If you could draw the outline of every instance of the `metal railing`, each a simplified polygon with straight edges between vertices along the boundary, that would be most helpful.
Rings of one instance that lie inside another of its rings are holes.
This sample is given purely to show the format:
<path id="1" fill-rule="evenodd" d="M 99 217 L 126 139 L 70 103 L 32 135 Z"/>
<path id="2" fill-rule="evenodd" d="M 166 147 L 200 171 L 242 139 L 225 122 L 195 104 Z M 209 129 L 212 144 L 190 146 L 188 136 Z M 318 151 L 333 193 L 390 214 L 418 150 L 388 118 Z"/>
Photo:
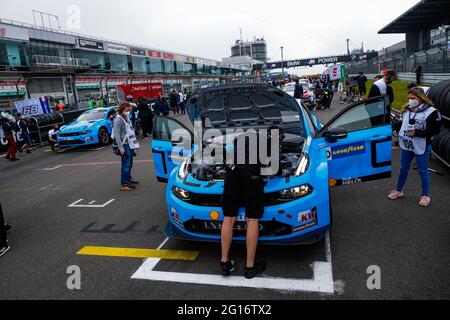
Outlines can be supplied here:
<path id="1" fill-rule="evenodd" d="M 438 46 L 428 50 L 408 55 L 403 52 L 392 53 L 384 56 L 380 56 L 376 59 L 360 62 L 348 64 L 349 73 L 358 73 L 361 71 L 368 74 L 376 73 L 383 68 L 393 69 L 401 73 L 410 73 L 413 71 L 416 64 L 422 65 L 424 73 L 436 74 L 439 73 L 450 73 L 450 51 L 447 50 L 447 46 Z"/>
<path id="2" fill-rule="evenodd" d="M 443 81 L 450 80 L 450 73 L 424 73 L 421 78 L 423 84 L 429 84 L 434 85 L 438 83 Z M 398 78 L 399 80 L 411 83 L 415 83 L 417 79 L 416 78 L 416 74 L 414 73 L 404 73 L 400 72 L 402 73 L 398 73 Z M 379 74 L 375 73 L 368 73 L 370 74 L 365 74 L 368 79 L 373 79 Z M 353 73 L 348 75 L 352 76 L 356 76 L 359 74 L 355 73 Z"/>
<path id="3" fill-rule="evenodd" d="M 40 55 L 33 55 L 33 64 L 35 65 L 48 66 L 64 66 L 71 67 L 86 68 L 90 68 L 90 63 L 88 59 L 71 58 L 63 57 L 48 56 Z"/>

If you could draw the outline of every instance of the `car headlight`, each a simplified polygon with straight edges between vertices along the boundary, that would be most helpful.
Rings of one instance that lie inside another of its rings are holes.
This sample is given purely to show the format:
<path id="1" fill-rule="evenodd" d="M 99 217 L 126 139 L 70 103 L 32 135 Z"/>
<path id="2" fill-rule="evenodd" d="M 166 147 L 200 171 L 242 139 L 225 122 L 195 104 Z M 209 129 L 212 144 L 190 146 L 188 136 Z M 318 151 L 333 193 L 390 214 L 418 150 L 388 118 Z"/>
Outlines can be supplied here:
<path id="1" fill-rule="evenodd" d="M 82 131 L 77 134 L 81 135 L 84 135 L 92 133 L 92 131 L 90 130 L 84 130 L 86 131 Z"/>
<path id="2" fill-rule="evenodd" d="M 290 201 L 298 199 L 305 197 L 309 195 L 313 192 L 313 188 L 309 185 L 303 185 L 301 186 L 281 191 L 278 200 L 283 201 Z"/>
<path id="3" fill-rule="evenodd" d="M 172 190 L 174 195 L 179 199 L 185 201 L 189 201 L 190 199 L 190 192 L 187 191 L 181 188 L 175 187 L 174 186 Z"/>
<path id="4" fill-rule="evenodd" d="M 306 173 L 309 168 L 310 163 L 310 159 L 308 154 L 303 154 L 302 158 L 300 160 L 299 165 L 296 172 L 295 176 L 298 177 Z"/>

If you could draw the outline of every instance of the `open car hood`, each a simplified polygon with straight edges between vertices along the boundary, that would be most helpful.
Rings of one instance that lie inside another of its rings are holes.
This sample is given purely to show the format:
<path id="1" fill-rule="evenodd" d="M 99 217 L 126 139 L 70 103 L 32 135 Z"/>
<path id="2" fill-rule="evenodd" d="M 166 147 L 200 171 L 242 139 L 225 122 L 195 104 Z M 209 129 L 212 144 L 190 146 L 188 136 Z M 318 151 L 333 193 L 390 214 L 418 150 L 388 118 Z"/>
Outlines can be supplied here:
<path id="1" fill-rule="evenodd" d="M 263 128 L 276 125 L 276 126 L 283 127 L 288 123 L 298 122 L 301 118 L 300 106 L 294 98 L 282 91 L 266 85 L 256 84 L 240 84 L 215 87 L 199 90 L 191 97 L 188 103 L 188 115 L 193 123 L 197 120 L 201 120 L 204 128 L 212 128 L 222 130 L 230 128 Z"/>

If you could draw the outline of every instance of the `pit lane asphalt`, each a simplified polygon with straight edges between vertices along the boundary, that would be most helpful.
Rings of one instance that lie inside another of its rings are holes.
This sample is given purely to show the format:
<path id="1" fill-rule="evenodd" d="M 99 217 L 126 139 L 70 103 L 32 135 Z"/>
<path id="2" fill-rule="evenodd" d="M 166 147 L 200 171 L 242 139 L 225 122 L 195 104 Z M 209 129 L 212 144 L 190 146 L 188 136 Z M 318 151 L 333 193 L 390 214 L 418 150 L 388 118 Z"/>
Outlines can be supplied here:
<path id="1" fill-rule="evenodd" d="M 8 236 L 13 249 L 0 260 L 0 299 L 221 299 L 422 299 L 450 299 L 450 293 L 450 208 L 450 172 L 436 160 L 432 160 L 432 167 L 442 172 L 445 176 L 432 175 L 432 206 L 428 209 L 419 208 L 419 180 L 417 172 L 413 172 L 406 191 L 408 197 L 397 202 L 389 202 L 385 197 L 394 186 L 399 164 L 399 151 L 394 151 L 394 175 L 393 179 L 339 188 L 332 191 L 334 210 L 334 224 L 331 234 L 332 265 L 336 291 L 334 295 L 277 291 L 262 289 L 247 289 L 136 280 L 130 279 L 143 263 L 142 259 L 108 258 L 75 255 L 83 246 L 102 246 L 128 248 L 156 248 L 166 239 L 162 232 L 166 222 L 165 186 L 157 183 L 153 166 L 148 140 L 142 141 L 143 149 L 137 160 L 143 161 L 135 165 L 134 177 L 142 182 L 135 193 L 122 193 L 118 190 L 119 166 L 109 147 L 95 151 L 77 150 L 55 154 L 42 147 L 15 164 L 0 158 L 0 198 L 6 218 L 14 228 Z M 324 242 L 306 247 L 260 247 L 259 257 L 268 261 L 269 267 L 265 275 L 283 278 L 312 278 L 310 265 L 315 261 L 325 261 Z M 171 240 L 164 248 L 180 250 L 197 250 L 201 253 L 197 262 L 163 261 L 157 268 L 164 271 L 215 274 L 220 251 L 217 245 L 180 242 Z M 73 264 L 81 267 L 82 291 L 71 291 L 66 288 L 67 268 Z M 367 268 L 373 265 L 380 266 L 382 274 L 382 290 L 367 290 Z M 81 198 L 85 204 L 95 200 L 100 204 L 116 199 L 104 209 L 67 208 Z M 344 107 L 334 102 L 331 111 L 319 111 L 318 115 L 324 122 Z M 243 246 L 235 246 L 235 256 L 239 261 L 237 275 L 243 272 L 244 250 Z M 112 223 L 115 227 L 108 232 L 101 230 Z M 127 227 L 138 222 L 137 226 L 127 231 Z M 50 171 L 37 171 L 40 169 L 54 169 Z"/>

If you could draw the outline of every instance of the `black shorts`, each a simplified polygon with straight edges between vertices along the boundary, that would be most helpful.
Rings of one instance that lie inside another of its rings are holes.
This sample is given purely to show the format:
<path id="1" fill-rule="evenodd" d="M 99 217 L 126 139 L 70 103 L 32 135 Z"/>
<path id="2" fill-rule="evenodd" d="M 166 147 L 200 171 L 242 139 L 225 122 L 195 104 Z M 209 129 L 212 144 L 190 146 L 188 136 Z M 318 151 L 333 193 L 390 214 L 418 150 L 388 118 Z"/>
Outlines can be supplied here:
<path id="1" fill-rule="evenodd" d="M 240 208 L 246 208 L 246 217 L 249 219 L 262 219 L 264 212 L 264 182 L 261 176 L 256 175 L 254 170 L 242 169 L 235 169 L 234 171 L 230 171 L 226 174 L 224 191 L 223 206 L 223 210 L 225 217 L 231 217 L 233 218 L 238 216 Z"/>

